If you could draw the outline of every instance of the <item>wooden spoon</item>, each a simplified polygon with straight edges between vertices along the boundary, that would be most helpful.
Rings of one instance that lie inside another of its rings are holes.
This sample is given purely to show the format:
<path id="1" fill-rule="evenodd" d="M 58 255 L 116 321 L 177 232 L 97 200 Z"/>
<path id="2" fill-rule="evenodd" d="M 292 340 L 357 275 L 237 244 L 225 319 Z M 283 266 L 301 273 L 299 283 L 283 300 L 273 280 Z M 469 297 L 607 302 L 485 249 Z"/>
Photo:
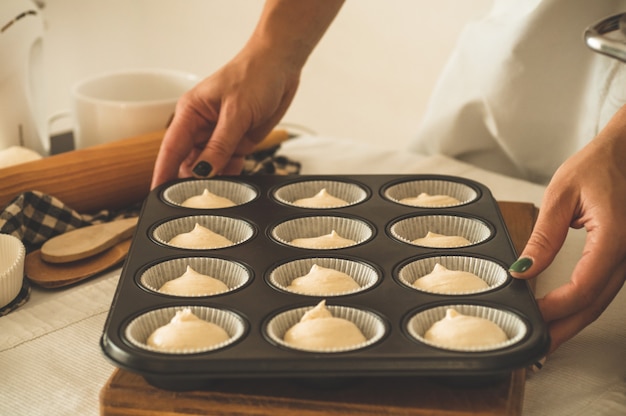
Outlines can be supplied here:
<path id="1" fill-rule="evenodd" d="M 57 236 L 50 239 L 43 244 L 40 251 L 41 259 L 49 263 L 67 263 L 87 258 L 102 252 L 112 247 L 118 243 L 131 237 L 137 225 L 138 218 L 134 217 L 80 228 Z"/>
<path id="2" fill-rule="evenodd" d="M 83 259 L 68 263 L 48 263 L 44 261 L 41 256 L 41 250 L 37 250 L 28 254 L 25 259 L 25 273 L 26 277 L 36 284 L 45 288 L 57 288 L 73 284 L 93 276 L 110 268 L 116 265 L 125 259 L 128 253 L 132 239 L 127 239 L 100 253 L 85 259 Z"/>

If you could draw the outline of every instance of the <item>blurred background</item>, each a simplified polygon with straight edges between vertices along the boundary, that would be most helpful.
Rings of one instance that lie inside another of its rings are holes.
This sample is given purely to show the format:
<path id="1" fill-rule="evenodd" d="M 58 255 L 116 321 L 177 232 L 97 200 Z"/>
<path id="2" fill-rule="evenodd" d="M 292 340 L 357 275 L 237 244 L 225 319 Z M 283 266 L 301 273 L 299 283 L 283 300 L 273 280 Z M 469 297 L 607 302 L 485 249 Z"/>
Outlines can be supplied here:
<path id="1" fill-rule="evenodd" d="M 299 92 L 283 121 L 305 127 L 325 136 L 354 138 L 368 142 L 404 146 L 416 130 L 435 82 L 459 34 L 468 21 L 484 15 L 494 0 L 352 0 L 348 0 L 335 21 L 311 57 L 304 71 Z M 70 87 L 80 79 L 99 72 L 130 68 L 162 67 L 190 71 L 201 77 L 207 76 L 232 57 L 246 41 L 256 23 L 263 4 L 260 0 L 44 0 L 45 36 L 44 41 L 45 105 L 48 115 L 70 108 Z M 52 134 L 71 128 L 68 119 L 52 124 Z"/>

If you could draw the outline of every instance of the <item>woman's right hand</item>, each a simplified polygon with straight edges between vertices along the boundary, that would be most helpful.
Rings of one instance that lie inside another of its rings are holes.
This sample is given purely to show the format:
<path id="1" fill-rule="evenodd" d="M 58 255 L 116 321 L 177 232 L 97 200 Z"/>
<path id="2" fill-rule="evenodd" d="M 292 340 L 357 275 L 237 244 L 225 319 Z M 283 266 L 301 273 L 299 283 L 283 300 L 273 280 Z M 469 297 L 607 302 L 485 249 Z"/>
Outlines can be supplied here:
<path id="1" fill-rule="evenodd" d="M 152 187 L 173 179 L 192 176 L 205 177 L 220 174 L 239 174 L 243 166 L 244 157 L 262 140 L 283 117 L 296 92 L 301 69 L 279 64 L 271 58 L 271 51 L 263 54 L 244 50 L 214 74 L 202 81 L 183 96 L 177 105 L 175 115 L 165 135 L 156 161 L 152 183 Z"/>
<path id="2" fill-rule="evenodd" d="M 177 105 L 175 115 L 165 135 L 156 161 L 152 182 L 153 188 L 167 181 L 182 177 L 209 177 L 219 174 L 237 174 L 241 172 L 245 156 L 264 138 L 281 119 L 287 110 L 298 87 L 301 70 L 308 57 L 340 9 L 344 0 L 267 0 L 257 26 L 243 49 L 229 62 L 214 74 L 204 80 L 184 95 Z"/>

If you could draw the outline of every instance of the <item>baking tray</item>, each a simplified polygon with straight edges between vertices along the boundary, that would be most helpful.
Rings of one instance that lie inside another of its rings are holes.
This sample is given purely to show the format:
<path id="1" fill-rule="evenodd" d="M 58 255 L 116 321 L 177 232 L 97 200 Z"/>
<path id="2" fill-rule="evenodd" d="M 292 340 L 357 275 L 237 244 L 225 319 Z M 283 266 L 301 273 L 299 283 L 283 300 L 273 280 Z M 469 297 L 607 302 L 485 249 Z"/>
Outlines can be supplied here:
<path id="1" fill-rule="evenodd" d="M 385 376 L 497 377 L 530 364 L 544 356 L 549 346 L 548 332 L 527 282 L 507 277 L 505 282 L 494 289 L 479 293 L 453 296 L 419 292 L 404 285 L 397 276 L 404 265 L 433 256 L 456 256 L 486 259 L 507 268 L 517 257 L 497 204 L 488 188 L 482 184 L 459 177 L 440 175 L 347 175 L 269 176 L 221 177 L 213 181 L 229 181 L 249 187 L 254 195 L 250 201 L 235 207 L 210 210 L 184 208 L 166 201 L 163 193 L 172 187 L 194 179 L 165 184 L 151 192 L 144 203 L 137 229 L 101 336 L 101 347 L 106 357 L 120 368 L 140 374 L 150 383 L 167 389 L 198 388 L 217 379 L 268 377 L 294 378 L 311 380 Z M 269 320 L 280 312 L 299 307 L 313 307 L 323 298 L 329 306 L 340 306 L 368 311 L 379 317 L 385 328 L 385 335 L 373 344 L 359 350 L 334 353 L 307 352 L 285 348 L 268 337 L 266 327 Z M 127 328 L 134 319 L 156 309 L 173 308 L 208 307 L 235 313 L 243 323 L 243 333 L 238 340 L 221 349 L 197 354 L 167 354 L 145 350 L 128 339 Z M 511 313 L 524 325 L 525 334 L 512 345 L 500 349 L 485 351 L 452 351 L 428 345 L 416 339 L 408 329 L 409 319 L 419 312 L 448 305 L 473 305 Z M 248 271 L 249 280 L 236 290 L 215 296 L 182 298 L 165 295 L 146 289 L 141 283 L 141 275 L 151 267 L 163 262 L 186 257 L 210 257 L 238 263 Z M 281 290 L 270 283 L 269 274 L 281 264 L 309 257 L 334 257 L 363 263 L 378 271 L 378 281 L 366 291 L 336 297 L 304 296 Z M 244 221 L 251 226 L 251 236 L 243 243 L 221 249 L 201 250 L 179 249 L 157 242 L 153 234 L 160 225 L 189 216 L 216 216 Z M 322 216 L 356 219 L 368 225 L 372 234 L 365 242 L 348 248 L 325 250 L 301 249 L 278 242 L 273 235 L 275 228 L 286 221 L 304 217 Z M 403 242 L 393 235 L 393 225 L 406 218 L 458 217 L 480 224 L 488 230 L 488 236 L 481 243 L 459 248 L 425 248 Z M 336 182 L 355 185 L 364 191 L 361 202 L 346 207 L 322 210 L 296 207 L 279 201 L 275 195 L 281 188 L 300 182 Z M 464 186 L 474 191 L 471 200 L 458 206 L 439 208 L 421 208 L 399 204 L 388 197 L 388 191 L 401 184 L 447 182 Z"/>

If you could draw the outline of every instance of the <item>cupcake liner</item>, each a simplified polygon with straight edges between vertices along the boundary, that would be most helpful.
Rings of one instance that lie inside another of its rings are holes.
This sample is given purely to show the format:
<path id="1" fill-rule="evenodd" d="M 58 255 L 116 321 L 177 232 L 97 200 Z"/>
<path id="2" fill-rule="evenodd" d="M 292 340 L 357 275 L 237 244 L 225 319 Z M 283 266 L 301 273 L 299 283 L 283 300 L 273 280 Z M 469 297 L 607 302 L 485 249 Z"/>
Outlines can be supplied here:
<path id="1" fill-rule="evenodd" d="M 429 231 L 448 236 L 460 236 L 470 241 L 472 246 L 488 239 L 491 235 L 491 230 L 485 223 L 479 220 L 466 217 L 447 215 L 424 215 L 411 217 L 396 222 L 390 227 L 390 232 L 393 237 L 404 242 L 415 245 L 412 241 L 425 236 Z"/>
<path id="2" fill-rule="evenodd" d="M 317 257 L 295 260 L 277 267 L 269 274 L 269 280 L 272 285 L 283 290 L 305 296 L 328 296 L 326 297 L 338 296 L 356 293 L 364 291 L 375 285 L 380 278 L 378 272 L 371 266 L 357 261 L 328 257 Z M 340 271 L 349 275 L 359 284 L 360 288 L 355 290 L 344 292 L 308 294 L 300 293 L 292 290 L 288 288 L 289 284 L 296 278 L 308 274 L 313 265 L 317 265 L 323 267 Z"/>
<path id="3" fill-rule="evenodd" d="M 162 244 L 186 250 L 205 250 L 176 247 L 168 243 L 172 238 L 179 234 L 190 232 L 194 227 L 196 223 L 228 239 L 233 242 L 233 246 L 240 244 L 250 239 L 254 234 L 254 227 L 247 222 L 239 219 L 221 216 L 200 215 L 183 217 L 168 221 L 158 226 L 153 232 L 153 238 L 158 242 Z"/>
<path id="4" fill-rule="evenodd" d="M 160 289 L 166 282 L 179 277 L 184 274 L 188 265 L 197 272 L 220 280 L 228 286 L 229 291 L 218 293 L 223 294 L 238 289 L 247 283 L 250 278 L 250 272 L 245 267 L 238 263 L 218 258 L 204 257 L 188 257 L 170 260 L 157 264 L 149 268 L 142 273 L 139 281 L 142 286 L 151 291 L 160 293 Z M 214 296 L 219 294 L 199 294 L 194 296 Z M 179 296 L 167 294 L 169 296 Z"/>
<path id="5" fill-rule="evenodd" d="M 303 217 L 289 220 L 278 225 L 273 228 L 271 234 L 274 239 L 284 244 L 297 247 L 290 242 L 298 238 L 312 238 L 330 234 L 334 229 L 341 237 L 355 241 L 355 244 L 351 246 L 360 244 L 370 239 L 373 235 L 373 230 L 370 225 L 360 220 L 342 217 L 326 216 L 316 216 L 314 217 Z M 344 247 L 328 247 L 331 249 L 346 248 Z"/>
<path id="6" fill-rule="evenodd" d="M 311 180 L 307 181 L 301 181 L 290 184 L 281 187 L 274 192 L 274 197 L 282 203 L 294 206 L 294 202 L 300 199 L 313 197 L 323 189 L 333 196 L 346 201 L 346 203 L 330 207 L 301 207 L 301 208 L 324 209 L 331 209 L 349 206 L 357 204 L 364 200 L 368 194 L 362 187 L 356 184 L 347 182 L 330 180 Z"/>
<path id="7" fill-rule="evenodd" d="M 187 199 L 194 196 L 201 195 L 205 189 L 214 194 L 229 199 L 237 205 L 241 205 L 251 201 L 258 196 L 257 191 L 251 186 L 233 181 L 217 179 L 212 179 L 208 180 L 194 180 L 181 182 L 173 185 L 164 190 L 163 195 L 163 199 L 167 202 L 173 205 L 180 206 Z"/>
<path id="8" fill-rule="evenodd" d="M 489 351 L 506 348 L 515 344 L 522 340 L 527 332 L 527 328 L 521 318 L 515 314 L 510 312 L 481 305 L 461 304 L 440 306 L 425 310 L 412 316 L 407 323 L 407 329 L 410 335 L 418 341 L 431 346 L 446 350 L 469 352 Z M 464 315 L 479 317 L 490 320 L 499 326 L 507 335 L 509 339 L 506 341 L 495 345 L 478 347 L 466 348 L 461 347 L 453 348 L 436 344 L 425 339 L 424 335 L 429 328 L 436 322 L 442 319 L 446 316 L 446 311 L 451 308 Z"/>
<path id="9" fill-rule="evenodd" d="M 439 208 L 463 205 L 473 201 L 478 197 L 477 191 L 472 187 L 462 183 L 449 180 L 431 179 L 408 181 L 396 184 L 389 187 L 384 191 L 384 197 L 399 204 L 411 206 L 434 208 Z M 405 198 L 414 198 L 422 193 L 426 193 L 430 195 L 446 195 L 457 199 L 460 203 L 433 206 L 429 205 L 408 204 L 400 201 Z"/>
<path id="10" fill-rule="evenodd" d="M 163 354 L 194 354 L 204 352 L 219 350 L 233 343 L 239 339 L 244 335 L 246 326 L 243 318 L 233 312 L 225 310 L 202 306 L 178 306 L 158 309 L 150 311 L 139 316 L 132 320 L 126 328 L 124 334 L 127 340 L 133 345 L 142 349 Z M 147 345 L 147 339 L 155 330 L 169 323 L 178 311 L 188 308 L 199 318 L 215 324 L 221 327 L 228 333 L 230 337 L 227 341 L 204 348 L 173 350 L 160 350 Z"/>
<path id="11" fill-rule="evenodd" d="M 415 288 L 413 284 L 417 279 L 431 273 L 436 264 L 438 263 L 450 270 L 455 270 L 469 272 L 474 274 L 479 277 L 487 283 L 489 287 L 483 290 L 467 291 L 452 293 L 444 293 L 450 296 L 480 293 L 500 287 L 508 280 L 508 273 L 506 269 L 497 263 L 489 260 L 475 257 L 465 256 L 434 256 L 421 259 L 408 263 L 399 270 L 398 275 L 398 280 L 411 289 L 429 293 L 438 293 L 438 292 Z"/>
<path id="12" fill-rule="evenodd" d="M 268 337 L 277 344 L 286 348 L 303 351 L 320 353 L 334 353 L 358 350 L 371 345 L 379 341 L 386 334 L 386 326 L 382 318 L 375 314 L 368 311 L 345 306 L 335 305 L 325 305 L 334 317 L 346 319 L 354 323 L 361 330 L 367 341 L 356 345 L 339 348 L 331 348 L 316 350 L 309 350 L 295 347 L 284 341 L 284 336 L 288 329 L 297 324 L 305 313 L 315 306 L 303 307 L 289 310 L 275 315 L 267 324 L 265 329 Z"/>
<path id="13" fill-rule="evenodd" d="M 8 234 L 0 234 L 0 309 L 12 302 L 19 294 L 23 284 L 24 278 L 24 265 L 26 252 L 23 244 L 20 239 Z"/>

